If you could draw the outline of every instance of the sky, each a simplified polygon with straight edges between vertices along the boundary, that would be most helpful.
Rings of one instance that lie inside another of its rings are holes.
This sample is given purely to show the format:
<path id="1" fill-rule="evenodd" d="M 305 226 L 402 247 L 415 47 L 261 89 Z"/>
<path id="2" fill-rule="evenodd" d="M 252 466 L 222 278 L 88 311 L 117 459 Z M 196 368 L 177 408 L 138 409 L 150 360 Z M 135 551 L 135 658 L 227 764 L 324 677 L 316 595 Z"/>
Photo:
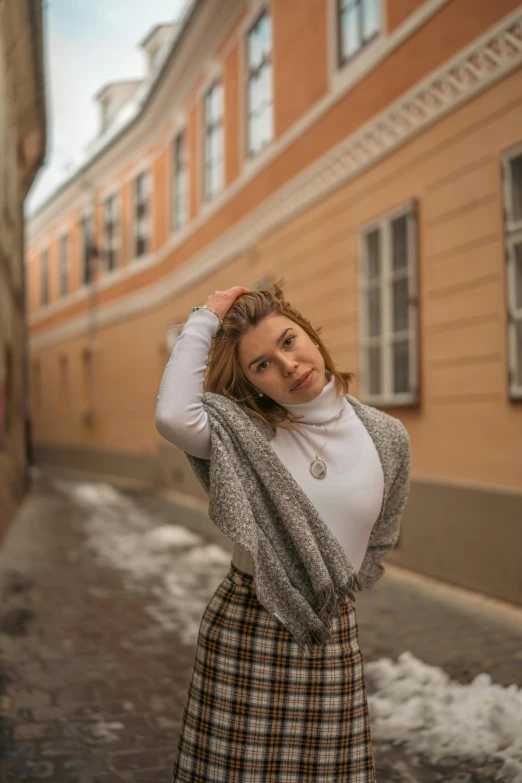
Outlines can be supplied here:
<path id="1" fill-rule="evenodd" d="M 44 0 L 45 23 L 44 32 L 48 129 L 46 161 L 34 182 L 26 202 L 26 213 L 31 214 L 67 175 L 87 144 L 98 134 L 98 107 L 93 97 L 108 81 L 144 77 L 146 69 L 145 55 L 137 45 L 157 23 L 177 21 L 186 4 L 186 0 L 91 0 Z"/>

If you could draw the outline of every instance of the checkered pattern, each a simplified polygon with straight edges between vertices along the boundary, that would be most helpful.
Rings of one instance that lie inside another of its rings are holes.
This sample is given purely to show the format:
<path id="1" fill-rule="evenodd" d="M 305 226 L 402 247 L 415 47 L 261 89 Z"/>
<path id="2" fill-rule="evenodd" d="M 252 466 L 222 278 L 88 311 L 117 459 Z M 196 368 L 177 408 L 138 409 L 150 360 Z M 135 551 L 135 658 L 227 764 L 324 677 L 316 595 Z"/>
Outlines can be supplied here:
<path id="1" fill-rule="evenodd" d="M 275 616 L 263 608 L 257 599 L 252 576 L 238 570 L 232 562 L 230 570 L 215 592 L 202 617 L 197 644 L 194 668 L 186 699 L 173 774 L 173 783 L 375 783 L 366 688 L 354 605 L 347 599 L 341 606 L 341 616 L 332 620 L 332 640 L 315 646 L 312 658 L 305 657 L 291 635 Z"/>

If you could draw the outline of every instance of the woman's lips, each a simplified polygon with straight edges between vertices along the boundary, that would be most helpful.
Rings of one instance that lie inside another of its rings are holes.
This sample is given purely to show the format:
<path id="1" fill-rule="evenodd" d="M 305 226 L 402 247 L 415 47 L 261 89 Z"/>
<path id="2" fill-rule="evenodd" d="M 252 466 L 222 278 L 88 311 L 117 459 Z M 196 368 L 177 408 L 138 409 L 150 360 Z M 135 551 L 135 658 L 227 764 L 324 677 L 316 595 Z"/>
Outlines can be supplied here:
<path id="1" fill-rule="evenodd" d="M 313 370 L 308 373 L 308 374 L 302 382 L 297 386 L 292 389 L 292 391 L 295 391 L 300 390 L 304 388 L 310 383 Z"/>

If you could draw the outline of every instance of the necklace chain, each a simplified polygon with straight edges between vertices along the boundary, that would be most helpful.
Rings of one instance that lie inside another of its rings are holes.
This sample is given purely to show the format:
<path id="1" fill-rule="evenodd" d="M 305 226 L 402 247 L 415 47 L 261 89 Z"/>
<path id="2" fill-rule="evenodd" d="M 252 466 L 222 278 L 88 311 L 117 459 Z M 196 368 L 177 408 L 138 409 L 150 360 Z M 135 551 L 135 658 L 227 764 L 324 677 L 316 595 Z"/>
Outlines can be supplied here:
<path id="1" fill-rule="evenodd" d="M 319 456 L 322 452 L 328 440 L 328 436 L 321 448 L 316 454 L 315 458 L 310 465 L 310 471 L 315 478 L 324 478 L 326 475 L 326 464 L 323 460 L 319 460 Z M 337 415 L 328 421 L 337 420 L 331 434 L 332 436 L 340 420 L 344 411 L 344 406 Z M 317 461 L 319 461 L 318 467 L 319 469 L 319 473 L 314 472 L 314 467 Z M 312 445 L 307 433 L 303 430 L 306 440 Z M 315 426 L 325 427 L 325 423 L 314 425 Z"/>
<path id="2" fill-rule="evenodd" d="M 308 423 L 308 426 L 312 426 L 317 427 L 317 426 L 322 427 L 328 424 L 337 419 L 341 416 L 344 409 L 341 410 L 341 411 L 329 419 L 323 422 L 319 423 Z"/>

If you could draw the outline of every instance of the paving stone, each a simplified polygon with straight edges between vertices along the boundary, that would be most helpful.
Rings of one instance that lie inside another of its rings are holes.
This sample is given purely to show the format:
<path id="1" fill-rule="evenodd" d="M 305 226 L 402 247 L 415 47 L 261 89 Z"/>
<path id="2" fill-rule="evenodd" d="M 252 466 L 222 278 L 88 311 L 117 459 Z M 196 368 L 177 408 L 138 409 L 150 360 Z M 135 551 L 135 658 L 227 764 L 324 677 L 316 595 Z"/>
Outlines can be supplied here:
<path id="1" fill-rule="evenodd" d="M 30 709 L 37 707 L 45 707 L 51 704 L 51 697 L 48 692 L 40 691 L 35 689 L 25 690 L 22 689 L 18 690 L 14 689 L 10 694 L 11 699 L 16 703 L 16 707 Z"/>
<path id="2" fill-rule="evenodd" d="M 26 759 L 9 765 L 9 764 L 3 765 L 3 780 L 6 783 L 18 783 L 18 781 L 50 780 L 55 775 L 55 769 L 52 762 L 44 761 L 33 761 Z M 0 773 L 2 769 L 0 766 Z"/>
<path id="3" fill-rule="evenodd" d="M 60 737 L 50 742 L 45 742 L 40 745 L 40 751 L 41 756 L 57 757 L 74 756 L 82 752 L 84 745 L 77 740 L 69 739 L 65 739 Z"/>
<path id="4" fill-rule="evenodd" d="M 15 742 L 12 738 L 12 730 L 9 735 L 9 741 L 6 745 L 2 744 L 0 759 L 8 761 L 13 760 L 33 760 L 37 758 L 37 746 L 34 744 L 19 740 Z"/>
<path id="5" fill-rule="evenodd" d="M 110 759 L 111 768 L 116 771 L 121 770 L 139 770 L 152 769 L 157 767 L 159 761 L 161 764 L 165 749 L 157 749 L 144 750 L 127 752 L 119 754 L 111 754 Z"/>
<path id="6" fill-rule="evenodd" d="M 13 740 L 28 740 L 44 738 L 53 736 L 60 737 L 60 729 L 56 724 L 52 723 L 24 723 L 14 725 L 13 736 Z"/>
<path id="7" fill-rule="evenodd" d="M 171 769 L 164 766 L 160 766 L 133 773 L 133 783 L 170 783 L 172 777 L 172 773 Z"/>

